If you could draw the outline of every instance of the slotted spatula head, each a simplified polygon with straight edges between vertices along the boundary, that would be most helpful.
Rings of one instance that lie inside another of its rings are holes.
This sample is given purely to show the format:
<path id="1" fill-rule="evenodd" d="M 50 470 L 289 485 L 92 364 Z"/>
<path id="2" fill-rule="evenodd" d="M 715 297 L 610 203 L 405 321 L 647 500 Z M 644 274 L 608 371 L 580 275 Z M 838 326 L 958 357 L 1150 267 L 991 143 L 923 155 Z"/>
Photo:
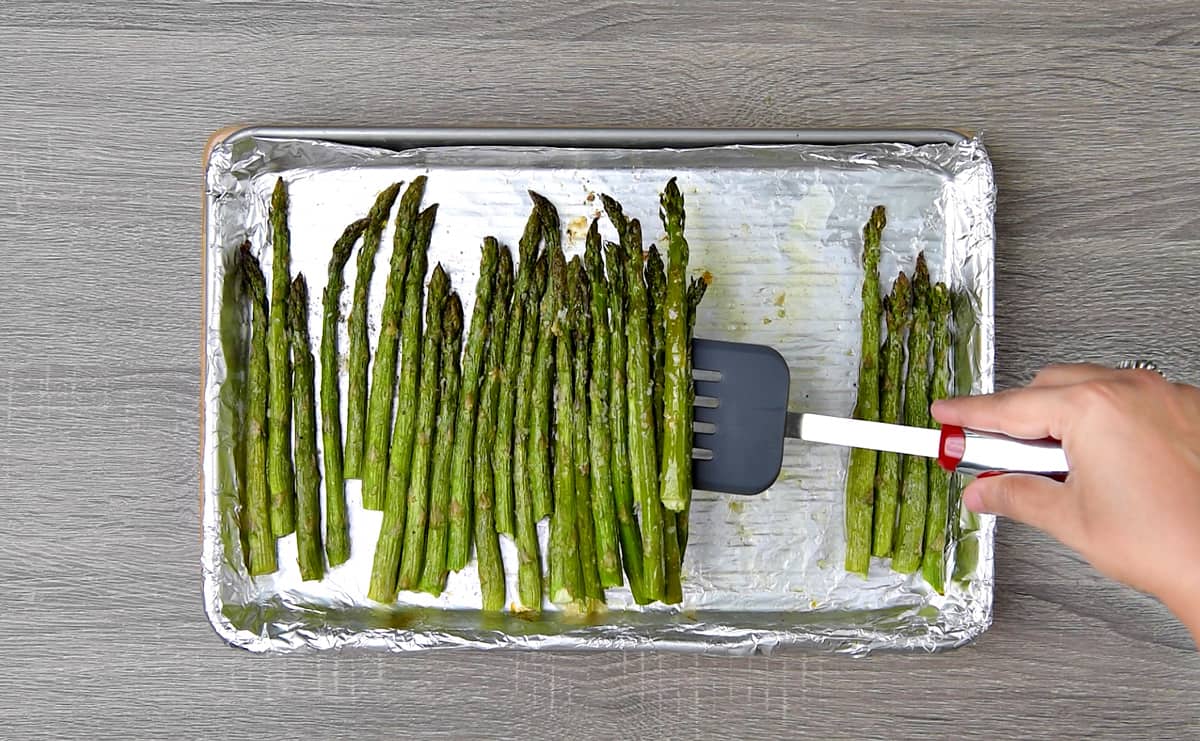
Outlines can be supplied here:
<path id="1" fill-rule="evenodd" d="M 762 345 L 695 339 L 692 346 L 696 399 L 694 413 L 693 487 L 700 490 L 749 495 L 762 492 L 774 483 L 781 469 L 789 393 L 790 373 L 785 360 L 775 349 Z"/>

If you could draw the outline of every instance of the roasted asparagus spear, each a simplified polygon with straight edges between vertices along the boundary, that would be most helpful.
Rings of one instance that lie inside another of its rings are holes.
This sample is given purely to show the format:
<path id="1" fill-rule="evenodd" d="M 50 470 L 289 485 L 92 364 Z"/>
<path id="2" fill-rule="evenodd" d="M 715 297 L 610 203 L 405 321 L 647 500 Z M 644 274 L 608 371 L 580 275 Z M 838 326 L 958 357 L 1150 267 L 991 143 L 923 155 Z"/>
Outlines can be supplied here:
<path id="1" fill-rule="evenodd" d="M 610 289 L 609 298 L 611 324 L 610 341 L 610 425 L 612 442 L 611 469 L 614 497 L 614 505 L 619 527 L 622 560 L 632 595 L 640 605 L 654 600 L 645 594 L 642 575 L 644 555 L 642 547 L 639 521 L 636 517 L 628 442 L 629 430 L 627 390 L 628 366 L 626 309 L 627 299 L 624 250 L 619 244 L 607 243 L 605 248 Z"/>
<path id="2" fill-rule="evenodd" d="M 375 269 L 375 258 L 381 242 L 382 234 L 388 215 L 401 187 L 401 183 L 394 183 L 378 195 L 368 215 L 368 223 L 358 257 L 352 305 L 348 321 L 349 350 L 348 355 L 347 425 L 344 460 L 346 478 L 360 478 L 363 459 L 367 409 L 368 379 L 368 368 L 370 352 L 367 326 L 368 300 L 370 285 Z"/>
<path id="3" fill-rule="evenodd" d="M 706 277 L 697 277 L 691 281 L 688 291 L 688 323 L 687 327 L 689 348 L 694 337 L 698 308 L 708 288 Z M 676 513 L 677 531 L 680 547 L 680 557 L 681 565 L 685 555 L 689 533 L 690 501 L 689 506 L 681 512 Z M 685 469 L 687 480 L 686 487 L 689 491 L 692 487 L 692 471 L 690 466 Z M 695 386 L 693 382 L 690 393 L 689 411 L 691 413 L 695 395 Z M 689 427 L 692 422 L 689 416 Z"/>
<path id="4" fill-rule="evenodd" d="M 647 288 L 648 312 L 650 319 L 651 363 L 653 417 L 655 421 L 655 461 L 662 461 L 662 447 L 665 440 L 663 426 L 664 417 L 663 413 L 666 343 L 665 345 L 667 280 L 664 262 L 655 244 L 651 244 L 647 252 L 644 273 Z M 660 466 L 660 478 L 663 470 Z"/>
<path id="5" fill-rule="evenodd" d="M 385 297 L 380 317 L 380 332 L 371 373 L 371 382 L 366 411 L 366 423 L 363 458 L 360 468 L 364 509 L 382 510 L 384 506 L 393 402 L 402 317 L 404 310 L 405 283 L 413 250 L 428 250 L 436 211 L 432 208 L 417 216 L 426 181 L 425 175 L 413 180 L 401 198 L 396 217 L 392 253 L 385 291 Z"/>
<path id="6" fill-rule="evenodd" d="M 952 539 L 950 548 L 954 554 L 952 579 L 957 582 L 964 583 L 974 578 L 978 563 L 980 536 L 978 515 L 961 507 L 961 494 L 964 483 L 962 474 L 954 474 L 951 483 L 951 501 L 950 510 Z M 974 382 L 972 360 L 972 346 L 978 327 L 970 293 L 966 289 L 952 292 L 951 300 L 953 314 L 952 341 L 954 358 L 952 380 L 955 395 L 964 396 L 972 393 Z"/>
<path id="7" fill-rule="evenodd" d="M 691 499 L 690 478 L 685 469 L 690 469 L 692 444 L 692 368 L 688 338 L 687 273 L 689 247 L 684 234 L 685 222 L 684 199 L 673 177 L 668 183 L 661 197 L 661 218 L 669 239 L 665 304 L 664 365 L 662 424 L 664 441 L 661 446 L 661 498 L 665 507 L 676 512 L 686 509 Z"/>
<path id="8" fill-rule="evenodd" d="M 913 284 L 913 321 L 908 344 L 908 368 L 905 382 L 904 423 L 909 426 L 926 427 L 931 424 L 929 408 L 930 286 L 928 270 L 923 255 L 918 255 Z M 892 566 L 899 573 L 912 573 L 920 565 L 928 499 L 928 469 L 926 459 L 914 456 L 905 456 L 902 466 L 901 497 L 899 520 Z"/>
<path id="9" fill-rule="evenodd" d="M 922 561 L 922 572 L 926 581 L 940 594 L 944 591 L 947 556 L 947 539 L 949 526 L 951 474 L 934 461 L 928 461 L 928 477 L 929 501 L 926 522 L 924 555 Z M 950 366 L 951 339 L 950 334 L 951 312 L 949 291 L 945 283 L 939 282 L 932 289 L 931 306 L 933 329 L 932 345 L 933 363 L 930 397 L 929 401 L 948 398 L 950 394 L 951 371 Z"/>
<path id="10" fill-rule="evenodd" d="M 246 407 L 246 478 L 243 522 L 247 532 L 249 571 L 251 576 L 273 573 L 277 568 L 276 544 L 271 525 L 267 479 L 267 405 L 269 381 L 268 362 L 268 307 L 265 278 L 258 260 L 251 254 L 248 243 L 242 246 L 242 269 L 251 300 L 251 338 L 247 374 Z"/>
<path id="11" fill-rule="evenodd" d="M 475 509 L 474 534 L 483 610 L 489 612 L 502 611 L 505 599 L 505 578 L 495 517 L 495 468 L 510 468 L 510 461 L 494 461 L 494 441 L 503 374 L 507 327 L 509 323 L 513 276 L 512 256 L 508 247 L 498 244 L 498 264 L 490 318 L 491 332 L 486 345 L 483 380 L 474 445 L 474 499 Z"/>
<path id="12" fill-rule="evenodd" d="M 536 320 L 526 311 L 530 295 L 534 291 L 533 276 L 538 247 L 541 239 L 541 220 L 539 209 L 533 207 L 519 243 L 519 263 L 512 295 L 511 309 L 504 339 L 504 362 L 502 367 L 496 436 L 494 450 L 495 472 L 496 528 L 498 532 L 513 535 L 515 531 L 514 476 L 524 481 L 524 445 L 514 447 L 514 440 L 518 433 L 518 425 L 513 422 L 518 408 L 523 415 L 528 407 L 528 370 L 526 363 L 532 363 L 532 350 L 527 354 L 522 353 L 523 343 L 528 339 Z M 522 464 L 518 469 L 515 461 L 519 456 Z M 518 378 L 522 370 L 526 377 Z M 518 402 L 519 397 L 524 399 L 523 403 Z"/>
<path id="13" fill-rule="evenodd" d="M 575 256 L 569 266 L 568 289 L 568 327 L 572 334 L 573 360 L 572 418 L 573 448 L 572 452 L 575 471 L 575 495 L 577 536 L 582 586 L 583 607 L 589 611 L 605 600 L 598 567 L 595 525 L 592 504 L 588 403 L 589 351 L 591 338 L 590 285 L 580 258 Z"/>
<path id="14" fill-rule="evenodd" d="M 531 612 L 540 612 L 542 603 L 542 570 L 533 495 L 529 483 L 529 469 L 527 457 L 530 419 L 530 402 L 532 395 L 533 360 L 538 332 L 538 309 L 548 281 L 547 261 L 544 255 L 535 262 L 529 290 L 524 297 L 525 319 L 520 350 L 520 366 L 516 376 L 517 404 L 514 416 L 515 437 L 513 442 L 512 471 L 514 498 L 514 520 L 515 538 L 518 554 L 518 588 L 522 609 Z"/>
<path id="15" fill-rule="evenodd" d="M 400 500 L 401 528 L 406 517 L 404 511 L 409 490 L 409 482 L 419 408 L 418 381 L 423 362 L 421 314 L 426 271 L 428 264 L 428 249 L 413 249 L 410 258 L 410 263 L 405 281 L 404 313 L 401 322 L 401 342 L 402 352 L 396 392 L 396 409 L 388 458 L 387 478 L 385 498 L 385 512 L 393 498 Z M 432 206 L 420 217 L 432 221 L 436 212 Z M 431 323 L 440 329 L 440 320 L 436 319 Z M 428 246 L 414 243 L 415 248 Z M 431 325 L 427 321 L 426 332 Z"/>
<path id="16" fill-rule="evenodd" d="M 904 364 L 905 335 L 910 321 L 910 290 L 908 277 L 902 271 L 894 281 L 890 295 L 884 303 L 888 333 L 884 346 L 883 377 L 880 421 L 896 424 L 901 422 L 902 376 Z M 875 482 L 875 508 L 874 515 L 873 554 L 878 557 L 891 556 L 896 523 L 900 482 L 900 454 L 883 452 L 878 454 Z"/>
<path id="17" fill-rule="evenodd" d="M 299 566 L 302 580 L 320 580 L 324 574 L 323 548 L 321 535 L 320 476 L 316 438 L 316 422 L 314 376 L 314 364 L 308 332 L 308 290 L 304 275 L 298 275 L 292 283 L 288 302 L 289 324 L 293 362 L 293 388 L 295 444 L 296 529 Z"/>
<path id="18" fill-rule="evenodd" d="M 400 589 L 411 589 L 417 586 L 423 562 L 428 516 L 434 436 L 436 432 L 436 413 L 440 399 L 441 353 L 445 324 L 444 309 L 450 288 L 449 278 L 439 263 L 430 282 L 425 329 L 421 354 L 422 362 L 419 389 L 419 402 L 409 479 L 405 534 L 401 565 L 397 584 Z"/>
<path id="19" fill-rule="evenodd" d="M 560 314 L 556 306 L 565 306 L 569 298 L 570 284 L 567 279 L 565 262 L 561 251 L 549 252 L 550 266 L 550 284 L 548 291 L 555 291 L 558 295 L 554 302 L 549 330 L 555 341 L 554 362 L 556 371 L 554 385 L 553 474 L 553 508 L 550 522 L 549 569 L 549 587 L 551 601 L 559 605 L 573 604 L 585 596 L 582 586 L 576 506 L 574 451 L 573 381 L 572 370 L 573 352 L 570 327 L 565 314 Z M 535 444 L 535 438 L 531 437 L 531 445 Z"/>
<path id="20" fill-rule="evenodd" d="M 413 451 L 411 475 L 405 478 L 407 491 L 393 490 L 390 482 L 380 533 L 377 543 L 368 596 L 377 602 L 394 601 L 398 587 L 405 590 L 415 586 L 422 566 L 428 502 L 429 472 L 439 395 L 440 349 L 442 333 L 442 315 L 449 288 L 449 278 L 439 264 L 434 272 L 429 285 L 429 300 L 426 309 L 426 329 L 421 350 L 420 397 L 416 420 L 416 444 Z M 418 304 L 406 301 L 410 308 Z"/>
<path id="21" fill-rule="evenodd" d="M 854 418 L 878 422 L 880 404 L 878 358 L 881 330 L 879 277 L 878 270 L 881 236 L 886 221 L 884 208 L 876 205 L 863 231 L 863 247 L 862 258 L 864 275 L 861 317 L 862 330 L 861 353 L 857 398 Z M 874 481 L 877 456 L 875 451 L 855 448 L 851 449 L 846 492 L 846 530 L 847 536 L 845 565 L 846 571 L 865 575 L 869 567 L 872 533 Z"/>
<path id="22" fill-rule="evenodd" d="M 271 499 L 271 525 L 276 538 L 294 532 L 294 489 L 291 450 L 291 378 L 287 322 L 287 301 L 290 288 L 290 234 L 288 226 L 288 193 L 284 179 L 278 178 L 273 192 L 269 218 L 271 227 L 273 252 L 269 334 L 268 340 L 270 384 L 269 396 L 268 461 L 268 482 Z"/>
<path id="23" fill-rule="evenodd" d="M 451 465 L 449 527 L 447 567 L 456 572 L 466 566 L 470 556 L 471 532 L 472 487 L 474 482 L 472 469 L 478 397 L 486 344 L 492 329 L 490 313 L 492 297 L 495 286 L 499 247 L 495 238 L 487 237 L 483 243 L 475 304 L 462 362 L 462 384 L 455 425 L 455 434 Z"/>
<path id="24" fill-rule="evenodd" d="M 452 492 L 452 461 L 454 447 L 457 443 L 456 424 L 461 380 L 460 359 L 462 340 L 463 312 L 459 296 L 452 292 L 442 314 L 442 340 L 440 352 L 440 391 L 439 410 L 437 414 L 429 499 L 428 523 L 424 562 L 419 585 L 419 590 L 439 596 L 444 588 L 447 572 L 447 554 Z"/>
<path id="25" fill-rule="evenodd" d="M 598 222 L 594 219 L 586 237 L 585 262 L 590 283 L 591 367 L 588 390 L 589 406 L 588 436 L 590 460 L 591 496 L 599 575 L 603 587 L 616 587 L 623 583 L 619 553 L 618 531 L 613 492 L 611 463 L 612 443 L 609 402 L 610 393 L 609 291 L 601 256 Z"/>
<path id="26" fill-rule="evenodd" d="M 355 244 L 366 228 L 368 220 L 364 218 L 349 224 L 335 243 L 329 263 L 327 283 L 323 295 L 323 320 L 320 353 L 321 370 L 320 411 L 323 445 L 326 532 L 325 543 L 327 561 L 331 568 L 347 562 L 350 550 L 343 471 L 343 460 L 338 358 L 338 326 L 341 317 L 340 299 L 344 284 L 343 271 Z"/>
<path id="27" fill-rule="evenodd" d="M 549 282 L 541 301 L 538 316 L 538 335 L 532 370 L 532 389 L 529 408 L 529 437 L 527 445 L 528 484 L 532 490 L 535 517 L 539 520 L 550 514 L 553 508 L 551 492 L 550 437 L 554 361 L 552 357 L 557 338 L 554 333 L 565 287 L 566 270 L 562 255 L 560 227 L 557 212 L 551 203 L 542 196 L 531 192 L 531 196 L 541 214 L 542 229 L 549 263 Z M 555 268 L 555 262 L 562 262 L 561 268 Z"/>
<path id="28" fill-rule="evenodd" d="M 635 500 L 640 508 L 641 524 L 641 545 L 643 553 L 642 586 L 643 596 L 648 599 L 663 599 L 665 591 L 662 523 L 663 517 L 655 456 L 655 424 L 653 419 L 650 332 L 647 289 L 643 275 L 642 242 L 641 227 L 638 219 L 628 219 L 617 202 L 609 196 L 602 196 L 602 201 L 621 238 L 625 262 L 625 282 L 628 298 L 626 335 L 628 358 L 628 443 L 632 486 Z"/>

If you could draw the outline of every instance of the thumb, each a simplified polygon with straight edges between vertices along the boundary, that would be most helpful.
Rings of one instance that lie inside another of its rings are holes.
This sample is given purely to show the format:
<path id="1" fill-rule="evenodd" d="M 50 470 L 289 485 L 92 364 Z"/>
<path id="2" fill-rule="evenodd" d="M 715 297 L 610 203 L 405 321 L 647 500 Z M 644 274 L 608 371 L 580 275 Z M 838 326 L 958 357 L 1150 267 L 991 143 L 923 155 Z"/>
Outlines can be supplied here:
<path id="1" fill-rule="evenodd" d="M 1065 485 L 1047 477 L 1019 474 L 1006 474 L 978 478 L 963 491 L 963 502 L 971 511 L 995 514 L 1019 521 L 1061 538 L 1071 519 L 1063 516 L 1068 501 Z"/>

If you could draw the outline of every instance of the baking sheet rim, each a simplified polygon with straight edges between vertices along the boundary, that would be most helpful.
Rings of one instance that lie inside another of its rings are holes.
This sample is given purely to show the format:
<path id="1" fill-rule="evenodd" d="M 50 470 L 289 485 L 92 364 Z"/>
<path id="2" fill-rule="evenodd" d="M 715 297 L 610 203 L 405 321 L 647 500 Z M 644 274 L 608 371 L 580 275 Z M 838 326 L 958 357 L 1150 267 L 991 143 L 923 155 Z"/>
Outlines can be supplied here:
<path id="1" fill-rule="evenodd" d="M 680 149 L 743 145 L 802 144 L 834 146 L 860 144 L 957 144 L 972 139 L 973 132 L 944 128 L 835 128 L 803 129 L 703 128 L 660 129 L 644 128 L 502 127 L 312 127 L 234 124 L 214 131 L 206 141 L 200 166 L 205 177 L 214 148 L 248 138 L 287 138 L 334 142 L 399 151 L 420 147 L 453 146 L 530 146 L 576 148 Z M 748 632 L 730 643 L 701 644 L 689 641 L 662 639 L 646 641 L 643 649 L 674 652 L 706 652 L 715 648 L 732 655 L 767 653 L 793 646 L 814 644 L 787 631 L 766 629 Z M 214 632 L 232 646 L 254 653 L 273 651 L 272 640 L 236 629 L 216 605 L 206 598 L 204 607 Z M 198 407 L 201 432 L 198 451 L 201 459 L 199 486 L 201 516 L 199 526 L 202 548 L 204 539 L 205 473 L 204 466 L 206 398 L 201 393 Z M 990 627 L 995 615 L 989 605 L 985 621 L 972 624 L 952 642 L 934 646 L 933 652 L 953 649 L 970 643 Z M 201 352 L 201 388 L 207 388 L 208 284 L 202 281 Z M 206 188 L 202 188 L 201 251 L 201 276 L 208 275 L 208 201 Z M 608 646 L 576 642 L 547 646 L 559 650 L 610 650 Z M 849 652 L 856 655 L 882 650 L 903 651 L 900 647 L 860 647 Z M 479 648 L 443 643 L 421 649 Z M 348 650 L 378 650 L 367 642 Z M 486 647 L 491 650 L 521 650 L 511 646 Z M 301 650 L 317 652 L 318 648 L 306 644 Z M 558 644 L 554 636 L 544 636 L 547 643 Z M 817 644 L 838 641 L 833 635 Z M 202 580 L 209 580 L 207 570 L 202 568 Z M 989 603 L 994 599 L 993 589 L 989 588 Z"/>

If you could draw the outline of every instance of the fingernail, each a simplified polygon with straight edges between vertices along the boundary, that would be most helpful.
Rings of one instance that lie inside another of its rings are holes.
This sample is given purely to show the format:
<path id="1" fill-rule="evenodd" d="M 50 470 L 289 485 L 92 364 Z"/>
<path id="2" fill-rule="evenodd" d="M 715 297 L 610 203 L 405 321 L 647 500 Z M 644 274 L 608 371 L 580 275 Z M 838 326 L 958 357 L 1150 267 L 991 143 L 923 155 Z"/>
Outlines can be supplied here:
<path id="1" fill-rule="evenodd" d="M 930 407 L 931 414 L 936 418 L 940 417 L 942 413 L 947 405 L 947 400 L 935 400 Z"/>
<path id="2" fill-rule="evenodd" d="M 984 513 L 984 507 L 981 495 L 969 487 L 963 494 L 963 504 L 971 511 L 977 513 Z"/>

